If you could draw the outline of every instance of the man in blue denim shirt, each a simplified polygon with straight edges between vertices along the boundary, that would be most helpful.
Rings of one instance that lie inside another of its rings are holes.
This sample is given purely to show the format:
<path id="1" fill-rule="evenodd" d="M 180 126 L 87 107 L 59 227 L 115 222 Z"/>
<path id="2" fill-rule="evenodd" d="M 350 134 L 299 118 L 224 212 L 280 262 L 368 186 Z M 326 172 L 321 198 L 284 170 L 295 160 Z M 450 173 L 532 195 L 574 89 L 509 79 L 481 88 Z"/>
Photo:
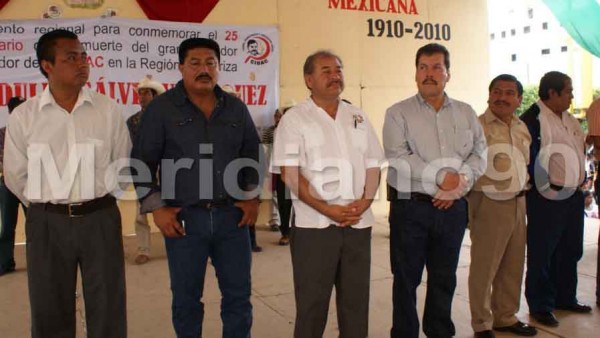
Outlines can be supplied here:
<path id="1" fill-rule="evenodd" d="M 247 226 L 256 223 L 258 212 L 259 174 L 262 170 L 259 164 L 259 138 L 249 112 L 243 102 L 222 90 L 217 84 L 220 57 L 218 44 L 212 40 L 201 38 L 183 40 L 179 48 L 179 67 L 183 79 L 172 89 L 152 101 L 142 119 L 131 157 L 140 160 L 150 169 L 150 173 L 141 170 L 135 180 L 137 192 L 141 199 L 141 212 L 152 212 L 155 222 L 165 238 L 173 297 L 172 318 L 177 337 L 201 337 L 204 309 L 201 301 L 208 256 L 214 265 L 222 294 L 221 315 L 223 322 L 223 337 L 250 337 L 252 317 L 250 270 L 251 264 L 250 240 Z"/>

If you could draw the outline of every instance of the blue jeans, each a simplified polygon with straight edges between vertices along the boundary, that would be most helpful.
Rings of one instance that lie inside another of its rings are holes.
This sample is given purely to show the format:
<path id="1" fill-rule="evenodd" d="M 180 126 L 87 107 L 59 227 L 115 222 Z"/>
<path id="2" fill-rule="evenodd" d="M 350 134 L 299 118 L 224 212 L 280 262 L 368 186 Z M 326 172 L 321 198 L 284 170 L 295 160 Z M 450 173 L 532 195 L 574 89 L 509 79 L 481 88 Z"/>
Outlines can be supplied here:
<path id="1" fill-rule="evenodd" d="M 14 270 L 15 266 L 14 255 L 15 230 L 18 217 L 18 207 L 20 202 L 16 196 L 5 186 L 3 178 L 0 181 L 0 211 L 1 215 L 0 238 L 0 272 L 4 272 Z"/>
<path id="2" fill-rule="evenodd" d="M 391 338 L 417 338 L 419 334 L 419 322 L 416 303 L 416 291 L 421 282 L 424 266 L 428 270 L 427 289 L 423 322 L 423 331 L 429 337 L 450 337 L 455 335 L 455 328 L 451 318 L 451 306 L 456 284 L 456 270 L 467 221 L 467 203 L 465 199 L 456 200 L 448 210 L 439 210 L 429 201 L 409 200 L 392 200 L 390 204 L 390 254 L 392 271 L 394 276 L 393 289 L 393 326 L 391 332 Z"/>
<path id="3" fill-rule="evenodd" d="M 223 323 L 223 338 L 249 338 L 252 321 L 252 306 L 250 302 L 251 290 L 251 249 L 248 228 L 237 226 L 242 216 L 242 210 L 233 206 L 209 209 L 194 207 L 188 207 L 181 210 L 178 216 L 179 220 L 185 222 L 186 236 L 178 238 L 165 238 L 173 297 L 172 304 L 172 321 L 178 338 L 191 337 L 196 338 L 201 336 L 204 311 L 202 300 L 207 261 L 209 256 L 215 269 L 222 296 L 221 305 L 221 316 Z"/>

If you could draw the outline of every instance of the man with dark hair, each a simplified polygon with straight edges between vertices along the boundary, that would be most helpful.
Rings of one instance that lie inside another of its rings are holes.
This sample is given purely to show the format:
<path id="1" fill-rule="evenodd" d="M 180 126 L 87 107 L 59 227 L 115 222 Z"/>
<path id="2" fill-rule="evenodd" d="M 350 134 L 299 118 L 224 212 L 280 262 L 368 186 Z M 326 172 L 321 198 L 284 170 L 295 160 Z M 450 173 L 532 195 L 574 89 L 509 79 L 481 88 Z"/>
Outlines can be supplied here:
<path id="1" fill-rule="evenodd" d="M 247 51 L 250 55 L 254 56 L 257 56 L 259 53 L 258 46 L 258 42 L 255 40 L 253 39 L 249 39 L 247 43 Z"/>
<path id="2" fill-rule="evenodd" d="M 249 337 L 252 323 L 251 286 L 251 252 L 248 226 L 256 223 L 259 203 L 257 196 L 260 191 L 259 137 L 247 107 L 236 97 L 223 91 L 217 83 L 219 75 L 219 46 L 215 41 L 203 38 L 190 38 L 181 43 L 179 49 L 181 80 L 171 89 L 153 100 L 144 113 L 132 153 L 132 158 L 140 160 L 150 168 L 151 181 L 137 182 L 136 187 L 141 200 L 141 213 L 152 212 L 155 223 L 165 237 L 172 292 L 172 318 L 177 337 L 201 337 L 204 311 L 202 299 L 207 262 L 209 257 L 215 269 L 222 295 L 221 316 L 223 323 L 223 337 Z"/>
<path id="3" fill-rule="evenodd" d="M 583 253 L 584 201 L 582 192 L 579 188 L 585 178 L 585 135 L 577 119 L 568 112 L 573 96 L 573 88 L 571 80 L 567 75 L 553 70 L 540 79 L 539 94 L 540 100 L 531 106 L 521 117 L 526 124 L 532 137 L 528 170 L 531 188 L 527 194 L 527 239 L 528 253 L 525 292 L 531 316 L 540 323 L 549 326 L 558 326 L 559 322 L 552 313 L 556 309 L 580 313 L 591 312 L 591 307 L 579 303 L 576 295 L 577 285 L 577 264 Z"/>
<path id="4" fill-rule="evenodd" d="M 419 334 L 419 322 L 416 305 L 416 291 L 421 281 L 423 269 L 427 267 L 428 275 L 423 330 L 428 337 L 449 337 L 455 335 L 455 328 L 451 318 L 451 305 L 456 285 L 456 272 L 460 250 L 467 222 L 467 202 L 463 197 L 486 169 L 486 143 L 482 128 L 473 109 L 466 103 L 449 98 L 445 91 L 445 87 L 450 78 L 449 68 L 449 53 L 443 45 L 429 44 L 420 48 L 417 53 L 415 78 L 419 94 L 395 104 L 387 110 L 383 130 L 383 144 L 390 166 L 388 170 L 388 199 L 390 203 L 390 254 L 392 270 L 394 276 L 393 295 L 393 326 L 390 335 L 395 338 L 416 338 Z"/>
<path id="5" fill-rule="evenodd" d="M 0 129 L 0 276 L 15 271 L 14 251 L 15 229 L 18 218 L 18 208 L 20 201 L 6 186 L 4 181 L 3 170 L 4 146 L 6 131 L 6 126 Z M 7 105 L 9 115 L 14 109 L 25 101 L 24 97 L 16 96 L 9 99 Z M 21 203 L 25 212 L 25 206 Z"/>
<path id="6" fill-rule="evenodd" d="M 527 181 L 527 167 L 531 137 L 526 126 L 514 113 L 522 101 L 523 86 L 513 75 L 502 74 L 492 80 L 489 87 L 488 108 L 479 118 L 488 144 L 488 166 L 485 174 L 478 179 L 468 196 L 471 245 L 471 260 L 469 276 L 469 295 L 471 314 L 471 324 L 477 338 L 495 337 L 493 330 L 508 331 L 518 335 L 532 336 L 537 333 L 536 329 L 519 321 L 516 316 L 520 306 L 521 289 L 525 256 L 526 234 L 525 211 L 525 192 Z"/>
<path id="7" fill-rule="evenodd" d="M 144 112 L 151 101 L 157 96 L 165 92 L 165 89 L 163 85 L 153 80 L 151 75 L 147 75 L 137 85 L 137 91 L 141 110 L 128 118 L 126 122 L 132 141 L 135 140 L 141 119 Z M 139 202 L 136 208 L 135 229 L 138 245 L 137 254 L 134 260 L 135 263 L 140 265 L 147 263 L 150 259 L 150 240 L 151 234 L 147 214 L 141 214 L 139 211 Z"/>
<path id="8" fill-rule="evenodd" d="M 383 159 L 383 152 L 372 127 L 363 111 L 341 100 L 340 95 L 344 88 L 342 64 L 339 57 L 329 51 L 318 51 L 307 58 L 304 69 L 305 84 L 311 93 L 310 98 L 294 106 L 283 117 L 275 134 L 273 165 L 281 169 L 282 179 L 292 192 L 295 221 L 291 230 L 290 240 L 296 305 L 296 314 L 294 338 L 313 338 L 322 337 L 326 325 L 332 289 L 335 285 L 339 333 L 340 337 L 368 337 L 368 327 L 371 244 L 371 230 L 374 220 L 370 207 L 379 185 L 380 165 Z"/>
<path id="9" fill-rule="evenodd" d="M 43 35 L 38 41 L 37 54 L 41 71 L 48 78 L 48 86 L 41 94 L 19 106 L 9 118 L 6 137 L 5 160 L 5 177 L 7 186 L 28 207 L 26 223 L 28 280 L 31 312 L 31 329 L 33 338 L 61 337 L 75 337 L 75 294 L 77 279 L 77 269 L 81 271 L 85 302 L 88 337 L 127 337 L 126 319 L 125 274 L 120 215 L 115 199 L 110 193 L 118 189 L 115 168 L 110 164 L 121 159 L 126 159 L 131 147 L 129 135 L 119 107 L 114 101 L 85 87 L 89 74 L 87 55 L 76 35 L 66 30 L 58 29 Z"/>

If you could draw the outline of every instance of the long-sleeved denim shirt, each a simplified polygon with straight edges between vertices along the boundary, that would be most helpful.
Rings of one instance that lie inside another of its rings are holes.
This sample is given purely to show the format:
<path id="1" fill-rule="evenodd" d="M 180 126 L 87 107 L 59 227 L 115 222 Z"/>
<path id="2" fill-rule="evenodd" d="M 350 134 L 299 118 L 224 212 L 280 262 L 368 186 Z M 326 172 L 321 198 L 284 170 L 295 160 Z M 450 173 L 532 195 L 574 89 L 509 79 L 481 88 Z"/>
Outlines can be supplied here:
<path id="1" fill-rule="evenodd" d="M 134 182 L 138 195 L 142 201 L 141 212 L 149 212 L 165 205 L 182 207 L 210 201 L 232 201 L 250 198 L 248 193 L 260 186 L 264 163 L 259 162 L 259 138 L 254 124 L 247 108 L 241 100 L 225 92 L 218 86 L 213 89 L 218 100 L 209 120 L 188 98 L 181 80 L 175 87 L 154 99 L 143 114 L 132 152 L 132 163 L 141 160 L 142 170 L 138 170 Z M 150 172 L 143 169 L 144 165 Z"/>

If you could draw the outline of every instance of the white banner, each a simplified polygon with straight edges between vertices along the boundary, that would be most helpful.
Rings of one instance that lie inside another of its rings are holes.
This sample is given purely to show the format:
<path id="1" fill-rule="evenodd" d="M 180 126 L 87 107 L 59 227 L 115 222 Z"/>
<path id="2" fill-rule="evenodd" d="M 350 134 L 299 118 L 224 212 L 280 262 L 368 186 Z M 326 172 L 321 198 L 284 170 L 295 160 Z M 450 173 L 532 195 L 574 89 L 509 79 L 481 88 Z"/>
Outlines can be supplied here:
<path id="1" fill-rule="evenodd" d="M 59 28 L 63 28 L 75 32 L 87 51 L 91 68 L 88 87 L 109 96 L 123 106 L 125 118 L 139 110 L 136 84 L 146 75 L 151 74 L 153 79 L 164 84 L 167 89 L 172 87 L 182 78 L 178 68 L 178 46 L 185 38 L 198 37 L 211 38 L 219 43 L 221 50 L 221 60 L 219 84 L 226 89 L 232 89 L 240 94 L 240 98 L 246 103 L 259 130 L 272 124 L 272 116 L 278 105 L 279 61 L 279 36 L 275 26 L 240 26 L 212 25 L 131 19 L 113 18 L 102 18 L 0 21 L 0 126 L 4 126 L 8 115 L 6 105 L 10 97 L 18 95 L 27 98 L 37 95 L 47 86 L 47 80 L 40 74 L 34 47 L 41 34 Z"/>

